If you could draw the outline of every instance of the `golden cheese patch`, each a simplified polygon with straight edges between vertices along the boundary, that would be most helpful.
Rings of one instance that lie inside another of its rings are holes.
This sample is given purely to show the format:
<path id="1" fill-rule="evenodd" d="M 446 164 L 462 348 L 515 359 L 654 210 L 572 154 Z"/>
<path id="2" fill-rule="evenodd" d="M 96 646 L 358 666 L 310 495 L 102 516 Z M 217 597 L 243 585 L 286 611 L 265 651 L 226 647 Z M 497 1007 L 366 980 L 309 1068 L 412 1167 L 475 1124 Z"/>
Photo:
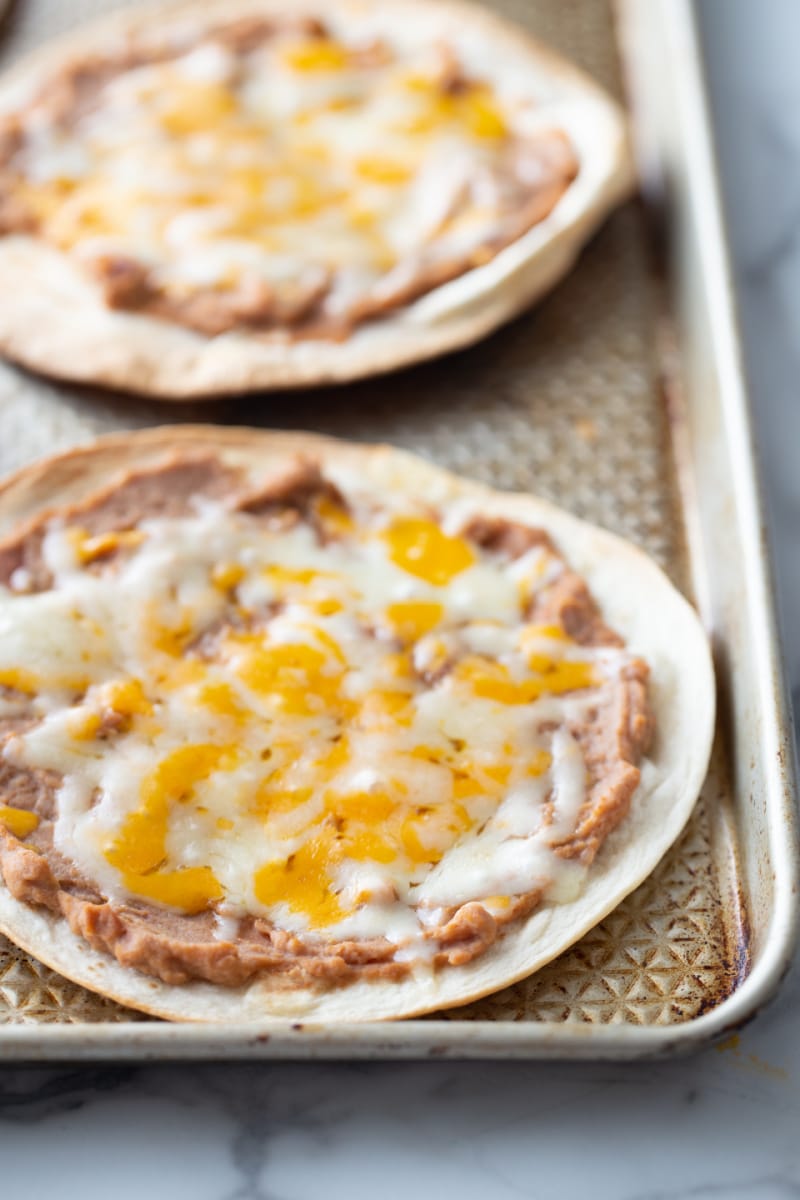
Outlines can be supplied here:
<path id="1" fill-rule="evenodd" d="M 0 805 L 0 826 L 5 828 L 16 837 L 23 839 L 36 829 L 39 823 L 39 818 L 34 812 L 7 805 Z"/>

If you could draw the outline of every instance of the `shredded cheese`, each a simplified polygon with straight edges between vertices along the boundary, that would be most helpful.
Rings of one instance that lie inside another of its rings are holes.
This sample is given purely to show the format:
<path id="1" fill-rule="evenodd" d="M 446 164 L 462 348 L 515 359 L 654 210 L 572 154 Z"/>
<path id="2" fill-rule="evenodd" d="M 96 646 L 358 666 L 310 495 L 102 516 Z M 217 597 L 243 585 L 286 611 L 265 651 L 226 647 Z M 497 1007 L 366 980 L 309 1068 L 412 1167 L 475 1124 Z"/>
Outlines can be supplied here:
<path id="1" fill-rule="evenodd" d="M 48 110 L 46 98 L 20 113 L 25 148 L 15 162 L 16 196 L 38 221 L 40 234 L 62 250 L 89 262 L 115 255 L 141 262 L 164 295 L 178 301 L 196 289 L 269 288 L 269 294 L 290 305 L 300 289 L 326 288 L 325 314 L 341 317 L 384 280 L 401 288 L 410 265 L 421 271 L 452 260 L 485 261 L 531 199 L 524 168 L 516 158 L 521 131 L 541 116 L 541 96 L 514 92 L 510 99 L 487 74 L 460 63 L 457 44 L 450 52 L 459 75 L 421 38 L 398 37 L 390 25 L 377 34 L 378 54 L 363 56 L 363 35 L 333 31 L 327 36 L 300 40 L 288 25 L 239 56 L 210 34 L 188 50 L 110 75 L 85 113 L 66 125 Z"/>
<path id="2" fill-rule="evenodd" d="M 560 888 L 581 873 L 551 847 L 574 828 L 587 794 L 582 750 L 567 730 L 628 660 L 620 648 L 578 646 L 559 626 L 532 625 L 525 615 L 531 594 L 520 594 L 519 565 L 483 551 L 447 525 L 412 509 L 384 514 L 354 493 L 346 507 L 320 500 L 317 512 L 336 535 L 322 540 L 308 522 L 279 530 L 208 500 L 189 518 L 147 520 L 130 533 L 89 538 L 79 527 L 52 522 L 43 544 L 54 587 L 36 595 L 0 588 L 0 686 L 28 695 L 38 721 L 7 740 L 4 753 L 13 763 L 61 773 L 54 844 L 114 899 L 133 898 L 188 914 L 221 907 L 225 920 L 259 914 L 290 930 L 328 936 L 388 936 L 400 946 L 422 945 L 432 910 L 479 898 L 500 913 L 514 895 Z M 524 569 L 547 584 L 561 568 L 547 549 L 534 548 Z M 3 807 L 0 822 L 21 836 L 35 828 L 35 817 Z"/>

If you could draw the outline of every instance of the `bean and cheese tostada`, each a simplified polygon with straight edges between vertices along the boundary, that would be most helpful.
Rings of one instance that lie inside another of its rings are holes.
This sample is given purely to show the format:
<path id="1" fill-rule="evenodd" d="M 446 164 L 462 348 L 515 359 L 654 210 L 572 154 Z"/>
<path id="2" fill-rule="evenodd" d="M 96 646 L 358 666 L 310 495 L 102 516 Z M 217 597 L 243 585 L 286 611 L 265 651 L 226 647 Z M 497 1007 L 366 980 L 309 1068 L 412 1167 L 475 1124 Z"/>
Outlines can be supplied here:
<path id="1" fill-rule="evenodd" d="M 0 487 L 0 926 L 13 940 L 67 976 L 125 1003 L 169 1018 L 226 1020 L 283 1017 L 358 1019 L 399 1017 L 465 1002 L 526 976 L 580 937 L 648 874 L 682 829 L 707 770 L 715 692 L 706 638 L 693 611 L 652 562 L 631 546 L 532 497 L 491 491 L 392 448 L 358 446 L 311 436 L 186 426 L 115 436 L 26 468 Z"/>
<path id="2" fill-rule="evenodd" d="M 196 0 L 185 4 L 128 10 L 33 54 L 0 81 L 0 271 L 11 302 L 0 307 L 0 347 L 10 358 L 52 374 L 174 398 L 349 379 L 424 359 L 475 340 L 521 310 L 564 274 L 591 231 L 632 185 L 622 113 L 593 82 L 522 32 L 477 7 L 447 0 L 299 0 Z"/>

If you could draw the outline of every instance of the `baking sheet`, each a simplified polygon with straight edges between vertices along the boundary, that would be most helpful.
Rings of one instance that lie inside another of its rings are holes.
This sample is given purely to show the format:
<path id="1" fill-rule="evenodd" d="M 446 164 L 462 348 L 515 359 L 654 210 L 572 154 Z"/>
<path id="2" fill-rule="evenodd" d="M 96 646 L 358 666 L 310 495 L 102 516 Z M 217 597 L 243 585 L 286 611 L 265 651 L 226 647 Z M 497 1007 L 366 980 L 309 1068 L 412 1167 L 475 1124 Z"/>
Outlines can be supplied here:
<path id="1" fill-rule="evenodd" d="M 719 323 L 729 314 L 727 297 L 703 295 L 690 260 L 701 212 L 718 247 L 719 230 L 711 175 L 697 193 L 697 161 L 690 172 L 690 151 L 708 173 L 707 148 L 679 144 L 680 115 L 668 94 L 670 42 L 692 84 L 693 50 L 685 0 L 626 0 L 621 13 L 638 87 L 637 113 L 652 167 L 669 168 L 674 212 L 673 294 L 655 268 L 646 211 L 636 202 L 616 213 L 587 249 L 573 274 L 534 310 L 471 350 L 382 380 L 299 395 L 260 396 L 178 407 L 48 383 L 7 366 L 0 367 L 0 472 L 105 431 L 183 420 L 307 428 L 362 440 L 388 440 L 500 488 L 532 490 L 636 542 L 656 558 L 682 590 L 697 594 L 716 638 L 723 716 L 708 780 L 687 832 L 651 878 L 586 938 L 534 977 L 461 1010 L 395 1026 L 328 1029 L 300 1025 L 264 1032 L 162 1026 L 95 997 L 58 977 L 0 939 L 0 1055 L 29 1058 L 481 1054 L 569 1055 L 654 1053 L 709 1036 L 763 1000 L 779 976 L 793 937 L 791 771 L 770 611 L 736 345 L 719 343 Z M 565 52 L 618 96 L 623 82 L 607 0 L 498 0 L 495 6 Z M 27 0 L 13 9 L 0 49 L 3 61 L 89 16 L 120 5 L 103 0 Z M 683 93 L 684 115 L 705 136 L 700 96 Z M 723 537 L 744 549 L 708 570 Z M 660 86 L 642 65 L 657 49 Z M 757 714 L 752 709 L 755 686 L 769 696 Z M 745 477 L 733 480 L 734 449 Z M 724 398 L 718 386 L 722 372 L 729 373 Z M 743 578 L 746 562 L 756 580 Z"/>

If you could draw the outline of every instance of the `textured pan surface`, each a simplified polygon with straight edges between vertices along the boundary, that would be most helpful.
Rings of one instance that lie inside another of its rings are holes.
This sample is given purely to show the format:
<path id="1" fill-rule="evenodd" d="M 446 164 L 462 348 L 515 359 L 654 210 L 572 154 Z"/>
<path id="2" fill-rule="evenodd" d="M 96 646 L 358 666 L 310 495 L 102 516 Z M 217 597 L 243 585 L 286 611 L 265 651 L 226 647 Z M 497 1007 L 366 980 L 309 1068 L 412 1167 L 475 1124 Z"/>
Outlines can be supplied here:
<path id="1" fill-rule="evenodd" d="M 659 295 L 650 270 L 642 211 L 634 204 L 616 214 L 586 251 L 573 274 L 534 311 L 472 350 L 388 379 L 337 390 L 175 408 L 56 386 L 0 365 L 0 473 L 38 456 L 104 431 L 188 419 L 315 429 L 345 437 L 392 441 L 492 485 L 535 492 L 640 544 L 685 588 L 688 578 L 682 521 L 657 358 Z M 746 921 L 738 903 L 729 791 L 718 752 L 698 807 L 686 833 L 649 881 L 578 945 L 530 980 L 452 1014 L 454 1019 L 664 1026 L 689 1020 L 712 1008 L 735 988 L 747 966 Z M 604 0 L 497 0 L 496 7 L 570 56 L 618 96 L 622 88 L 609 7 Z M 66 982 L 0 940 L 0 1023 L 117 1022 L 137 1017 Z M 114 5 L 106 0 L 25 0 L 17 5 L 0 44 L 0 62 Z"/>

